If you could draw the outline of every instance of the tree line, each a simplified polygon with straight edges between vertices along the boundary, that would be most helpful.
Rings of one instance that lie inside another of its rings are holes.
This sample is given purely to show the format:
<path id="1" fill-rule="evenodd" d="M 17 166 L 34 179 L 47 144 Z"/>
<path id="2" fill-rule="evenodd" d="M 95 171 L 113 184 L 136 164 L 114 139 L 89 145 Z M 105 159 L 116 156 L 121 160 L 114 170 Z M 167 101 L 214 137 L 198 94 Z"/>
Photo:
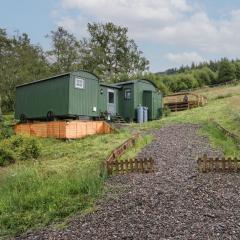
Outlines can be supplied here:
<path id="1" fill-rule="evenodd" d="M 149 79 L 156 83 L 158 87 L 162 90 L 164 94 L 197 88 L 211 85 L 220 84 L 236 80 L 236 81 L 240 80 L 240 60 L 228 60 L 226 57 L 218 61 L 212 61 L 201 63 L 197 65 L 193 63 L 191 66 L 182 66 L 178 69 L 170 69 L 164 72 L 155 74 L 150 73 L 144 74 L 144 77 Z"/>

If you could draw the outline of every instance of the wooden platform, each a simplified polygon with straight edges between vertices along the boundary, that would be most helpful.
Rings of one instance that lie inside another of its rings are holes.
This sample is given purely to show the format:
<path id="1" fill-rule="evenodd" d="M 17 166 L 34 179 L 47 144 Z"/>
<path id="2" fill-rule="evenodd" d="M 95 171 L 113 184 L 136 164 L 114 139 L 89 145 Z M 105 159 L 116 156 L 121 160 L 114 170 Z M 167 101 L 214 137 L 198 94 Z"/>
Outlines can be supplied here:
<path id="1" fill-rule="evenodd" d="M 207 98 L 198 94 L 193 93 L 189 92 L 179 92 L 181 93 L 176 93 L 164 97 L 164 107 L 167 108 L 168 108 L 173 112 L 179 111 L 183 111 L 189 109 L 195 108 L 201 106 L 205 106 L 203 105 L 207 104 Z M 184 101 L 184 97 L 187 96 L 188 101 Z"/>
<path id="2" fill-rule="evenodd" d="M 112 133 L 113 129 L 107 122 L 103 121 L 84 121 L 77 120 L 73 121 L 58 121 L 44 122 L 24 123 L 15 125 L 15 133 L 29 136 L 33 136 L 49 138 L 66 139 L 73 139 L 82 138 L 89 135 Z"/>

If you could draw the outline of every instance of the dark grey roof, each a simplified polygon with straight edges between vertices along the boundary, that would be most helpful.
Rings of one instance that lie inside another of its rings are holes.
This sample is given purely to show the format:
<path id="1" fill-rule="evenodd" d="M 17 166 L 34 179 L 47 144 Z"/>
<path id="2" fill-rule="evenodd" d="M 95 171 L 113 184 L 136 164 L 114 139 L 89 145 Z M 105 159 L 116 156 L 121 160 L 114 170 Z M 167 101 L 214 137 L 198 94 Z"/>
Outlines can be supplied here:
<path id="1" fill-rule="evenodd" d="M 153 85 L 154 85 L 154 87 L 158 88 L 156 84 L 150 80 L 146 79 L 135 79 L 137 80 L 132 80 L 128 81 L 120 82 L 113 84 L 111 84 L 117 86 L 121 85 L 134 84 L 139 81 L 144 81 L 148 82 Z"/>
<path id="2" fill-rule="evenodd" d="M 120 89 L 121 87 L 122 86 L 113 85 L 115 84 L 110 84 L 100 83 L 100 86 L 103 86 L 111 88 L 115 88 Z"/>

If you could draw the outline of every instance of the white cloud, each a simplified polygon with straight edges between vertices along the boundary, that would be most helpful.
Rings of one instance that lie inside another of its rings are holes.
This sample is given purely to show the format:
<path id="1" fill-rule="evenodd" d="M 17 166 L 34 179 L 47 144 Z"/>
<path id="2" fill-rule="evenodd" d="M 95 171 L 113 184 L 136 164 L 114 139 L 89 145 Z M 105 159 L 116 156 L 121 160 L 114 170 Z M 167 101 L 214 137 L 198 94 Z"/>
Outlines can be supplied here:
<path id="1" fill-rule="evenodd" d="M 86 36 L 86 24 L 93 21 L 102 22 L 112 21 L 116 24 L 129 27 L 129 35 L 138 41 L 148 42 L 150 44 L 153 42 L 159 44 L 159 48 L 165 49 L 167 53 L 169 45 L 173 49 L 181 49 L 181 60 L 192 58 L 198 60 L 202 58 L 208 58 L 208 56 L 225 56 L 233 58 L 240 55 L 240 48 L 239 44 L 240 40 L 240 8 L 228 13 L 223 17 L 219 19 L 214 19 L 207 15 L 199 6 L 195 7 L 190 1 L 184 0 L 91 0 L 61 0 L 61 9 L 64 13 L 57 18 L 57 24 L 65 27 L 75 33 L 82 36 Z M 172 55 L 168 55 L 168 59 L 173 61 L 173 57 L 177 58 L 176 54 Z M 74 10 L 74 15 L 79 11 L 79 16 L 71 16 L 71 10 Z"/>
<path id="2" fill-rule="evenodd" d="M 181 53 L 176 53 L 178 54 L 170 53 L 166 54 L 166 56 L 165 56 L 169 61 L 175 65 L 179 66 L 180 65 L 189 65 L 194 62 L 195 63 L 199 63 L 204 61 L 205 60 L 204 57 L 200 56 L 197 52 L 185 52 Z"/>

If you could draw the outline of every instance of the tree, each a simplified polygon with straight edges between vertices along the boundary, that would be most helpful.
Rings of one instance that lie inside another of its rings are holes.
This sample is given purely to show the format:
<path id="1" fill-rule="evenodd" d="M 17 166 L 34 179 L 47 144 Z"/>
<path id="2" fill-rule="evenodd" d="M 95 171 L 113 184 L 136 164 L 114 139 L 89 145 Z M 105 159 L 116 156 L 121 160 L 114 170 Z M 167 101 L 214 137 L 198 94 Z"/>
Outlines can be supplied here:
<path id="1" fill-rule="evenodd" d="M 218 80 L 218 82 L 222 83 L 225 82 L 234 80 L 236 78 L 234 64 L 230 63 L 228 59 L 224 58 L 225 59 L 222 59 L 219 65 Z"/>
<path id="2" fill-rule="evenodd" d="M 83 68 L 96 73 L 98 75 L 104 79 L 109 80 L 116 77 L 119 73 L 123 74 L 127 74 L 129 76 L 139 73 L 143 72 L 148 69 L 149 61 L 141 55 L 143 54 L 138 48 L 134 40 L 128 38 L 127 33 L 128 33 L 128 29 L 124 27 L 114 25 L 113 23 L 100 24 L 96 23 L 90 24 L 89 22 L 88 27 L 88 31 L 90 35 L 90 39 L 82 41 L 83 64 Z"/>
<path id="3" fill-rule="evenodd" d="M 235 71 L 236 79 L 239 80 L 240 80 L 240 62 L 238 61 L 236 62 L 235 63 Z"/>
<path id="4" fill-rule="evenodd" d="M 0 97 L 0 121 L 1 123 L 3 119 L 2 115 L 1 104 L 1 94 Z"/>
<path id="5" fill-rule="evenodd" d="M 2 104 L 3 110 L 7 111 L 11 111 L 14 109 L 15 89 L 17 85 L 35 80 L 41 78 L 48 76 L 49 72 L 49 68 L 44 53 L 40 47 L 38 46 L 31 45 L 28 35 L 24 33 L 18 37 L 14 36 L 11 38 L 8 37 L 4 29 L 0 29 L 0 94 L 2 97 Z"/>
<path id="6" fill-rule="evenodd" d="M 61 27 L 58 27 L 56 31 L 51 31 L 51 35 L 47 35 L 47 37 L 51 39 L 52 43 L 52 50 L 48 51 L 47 53 L 52 63 L 51 68 L 52 68 L 52 72 L 56 74 L 78 70 L 81 66 L 80 45 L 80 43 L 73 34 L 68 33 L 68 31 Z"/>

